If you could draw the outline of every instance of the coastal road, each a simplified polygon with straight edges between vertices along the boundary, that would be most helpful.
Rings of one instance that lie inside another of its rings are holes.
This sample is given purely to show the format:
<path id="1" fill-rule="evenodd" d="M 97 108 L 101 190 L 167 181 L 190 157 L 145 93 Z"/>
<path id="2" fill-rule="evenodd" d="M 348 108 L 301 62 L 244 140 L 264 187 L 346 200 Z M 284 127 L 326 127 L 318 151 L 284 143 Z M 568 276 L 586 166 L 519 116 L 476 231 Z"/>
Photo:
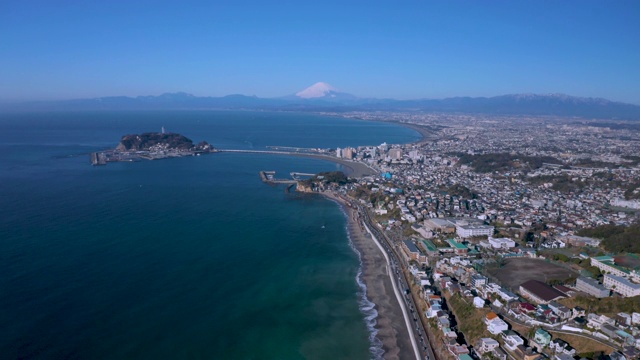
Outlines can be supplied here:
<path id="1" fill-rule="evenodd" d="M 412 294 L 405 291 L 411 288 L 406 278 L 403 266 L 388 239 L 377 227 L 371 219 L 368 212 L 362 206 L 357 207 L 366 228 L 382 252 L 387 261 L 387 268 L 396 296 L 401 307 L 405 318 L 405 322 L 408 328 L 416 359 L 420 359 L 435 360 L 436 358 L 434 354 L 422 321 L 419 310 L 414 301 Z"/>

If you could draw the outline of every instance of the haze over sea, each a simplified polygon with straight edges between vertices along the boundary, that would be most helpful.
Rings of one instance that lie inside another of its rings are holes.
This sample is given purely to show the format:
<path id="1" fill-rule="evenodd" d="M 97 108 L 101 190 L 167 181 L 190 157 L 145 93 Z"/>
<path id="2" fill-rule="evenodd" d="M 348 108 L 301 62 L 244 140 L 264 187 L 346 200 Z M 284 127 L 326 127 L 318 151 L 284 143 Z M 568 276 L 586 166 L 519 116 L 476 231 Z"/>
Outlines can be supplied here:
<path id="1" fill-rule="evenodd" d="M 148 112 L 0 113 L 0 354 L 7 359 L 21 358 L 256 359 L 366 359 L 374 356 L 366 317 L 371 315 L 356 279 L 359 269 L 358 255 L 351 248 L 345 228 L 346 220 L 338 205 L 318 196 L 285 193 L 284 187 L 272 187 L 260 182 L 259 170 L 276 170 L 282 178 L 292 171 L 311 172 L 342 170 L 340 165 L 315 159 L 271 155 L 221 154 L 91 167 L 87 153 L 115 147 L 123 134 L 159 131 L 162 126 L 198 142 L 204 140 L 221 149 L 261 149 L 269 145 L 311 147 L 337 147 L 411 142 L 420 138 L 415 131 L 395 125 L 293 113 L 200 111 Z"/>

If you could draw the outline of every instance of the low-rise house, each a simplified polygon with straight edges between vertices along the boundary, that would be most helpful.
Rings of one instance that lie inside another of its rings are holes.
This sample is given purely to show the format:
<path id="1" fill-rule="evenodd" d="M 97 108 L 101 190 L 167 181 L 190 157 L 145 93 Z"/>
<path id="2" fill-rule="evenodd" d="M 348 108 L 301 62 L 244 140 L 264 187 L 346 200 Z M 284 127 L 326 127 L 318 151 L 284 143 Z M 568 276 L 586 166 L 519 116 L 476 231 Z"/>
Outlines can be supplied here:
<path id="1" fill-rule="evenodd" d="M 430 301 L 429 303 L 430 305 L 426 313 L 427 318 L 430 318 L 437 317 L 439 312 L 442 312 L 442 309 L 440 301 Z"/>
<path id="2" fill-rule="evenodd" d="M 591 313 L 587 315 L 587 326 L 591 328 L 599 331 L 604 324 L 614 325 L 615 321 L 612 319 L 604 315 L 599 315 Z"/>
<path id="3" fill-rule="evenodd" d="M 508 329 L 508 324 L 498 317 L 498 315 L 493 312 L 489 312 L 486 316 L 484 320 L 488 330 L 491 334 L 495 335 L 499 334 Z"/>
<path id="4" fill-rule="evenodd" d="M 572 310 L 572 317 L 584 317 L 586 313 L 586 310 L 578 306 L 575 306 Z"/>
<path id="5" fill-rule="evenodd" d="M 442 316 L 439 316 L 437 320 L 438 324 L 438 328 L 441 329 L 450 327 L 450 322 L 449 318 L 447 314 L 443 314 Z"/>
<path id="6" fill-rule="evenodd" d="M 524 341 L 517 333 L 512 330 L 506 330 L 501 333 L 501 335 L 505 344 L 505 348 L 506 348 L 511 351 L 515 351 L 518 345 L 524 345 Z"/>
<path id="7" fill-rule="evenodd" d="M 557 355 L 558 354 L 565 354 L 570 356 L 574 356 L 576 352 L 576 350 L 572 347 L 565 341 L 561 339 L 557 338 L 551 341 L 549 345 L 550 349 Z"/>
<path id="8" fill-rule="evenodd" d="M 573 325 L 578 327 L 581 328 L 583 328 L 588 325 L 586 324 L 588 323 L 586 319 L 584 317 L 580 316 L 581 317 L 576 317 L 572 319 L 572 321 Z"/>
<path id="9" fill-rule="evenodd" d="M 600 327 L 599 331 L 606 335 L 607 336 L 612 339 L 614 339 L 618 338 L 618 336 L 616 332 L 618 331 L 618 328 L 612 325 L 608 324 L 604 324 Z"/>
<path id="10" fill-rule="evenodd" d="M 507 359 L 507 355 L 505 351 L 502 348 L 498 347 L 491 351 L 492 356 L 496 359 L 499 360 L 505 360 Z"/>
<path id="11" fill-rule="evenodd" d="M 616 315 L 615 319 L 616 323 L 620 326 L 626 327 L 631 326 L 632 322 L 631 315 L 624 313 L 621 312 Z"/>
<path id="12" fill-rule="evenodd" d="M 551 301 L 548 305 L 553 312 L 559 317 L 562 319 L 567 319 L 571 317 L 572 313 L 572 311 L 565 306 L 555 301 Z"/>
<path id="13" fill-rule="evenodd" d="M 468 347 L 457 343 L 456 339 L 451 339 L 446 342 L 448 351 L 456 357 L 463 354 L 469 354 L 469 350 Z"/>
<path id="14" fill-rule="evenodd" d="M 474 306 L 477 308 L 483 308 L 485 304 L 485 300 L 479 297 L 474 297 L 473 302 Z"/>
<path id="15" fill-rule="evenodd" d="M 499 347 L 499 343 L 497 340 L 490 338 L 480 338 L 477 342 L 474 348 L 481 355 L 490 352 Z"/>
<path id="16" fill-rule="evenodd" d="M 448 327 L 445 327 L 441 329 L 445 338 L 454 339 L 458 338 L 456 332 L 452 330 Z"/>
<path id="17" fill-rule="evenodd" d="M 539 351 L 546 347 L 550 344 L 551 340 L 551 334 L 540 327 L 539 329 L 537 329 L 534 335 L 533 341 L 537 346 Z"/>
<path id="18" fill-rule="evenodd" d="M 541 355 L 537 353 L 534 349 L 530 347 L 526 347 L 525 345 L 518 345 L 516 348 L 515 352 L 518 358 L 524 360 L 537 360 Z"/>

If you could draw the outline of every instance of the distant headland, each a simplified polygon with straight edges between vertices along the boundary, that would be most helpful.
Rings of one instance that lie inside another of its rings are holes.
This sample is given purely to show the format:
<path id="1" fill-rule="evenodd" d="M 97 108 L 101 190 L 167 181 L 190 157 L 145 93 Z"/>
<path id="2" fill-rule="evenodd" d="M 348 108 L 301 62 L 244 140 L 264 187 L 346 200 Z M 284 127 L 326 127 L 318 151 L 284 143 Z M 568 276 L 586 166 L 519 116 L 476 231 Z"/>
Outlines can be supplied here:
<path id="1" fill-rule="evenodd" d="M 112 150 L 91 153 L 91 161 L 92 165 L 105 165 L 109 162 L 113 162 L 149 160 L 155 160 L 175 157 L 194 156 L 217 151 L 215 147 L 204 141 L 194 145 L 192 140 L 180 134 L 174 133 L 167 133 L 163 132 L 153 132 L 138 134 L 132 134 L 124 135 L 116 148 Z"/>

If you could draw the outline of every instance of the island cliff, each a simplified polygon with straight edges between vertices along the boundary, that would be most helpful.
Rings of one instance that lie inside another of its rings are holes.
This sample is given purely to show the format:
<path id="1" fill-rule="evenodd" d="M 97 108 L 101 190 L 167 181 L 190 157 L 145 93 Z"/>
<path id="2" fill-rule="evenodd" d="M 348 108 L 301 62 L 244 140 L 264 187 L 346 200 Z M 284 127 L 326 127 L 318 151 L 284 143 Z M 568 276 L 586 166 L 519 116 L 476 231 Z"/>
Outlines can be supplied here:
<path id="1" fill-rule="evenodd" d="M 199 155 L 205 153 L 210 153 L 218 151 L 214 147 L 207 142 L 203 141 L 195 145 L 192 140 L 180 134 L 174 133 L 148 133 L 124 135 L 116 148 L 112 150 L 91 153 L 91 163 L 94 165 L 104 165 L 109 162 L 152 160 L 168 158 Z"/>
<path id="2" fill-rule="evenodd" d="M 214 148 L 211 145 L 204 141 L 196 145 L 194 145 L 192 140 L 180 134 L 174 133 L 143 133 L 143 134 L 124 135 L 115 150 L 118 151 L 152 151 L 155 149 L 176 150 L 199 151 L 209 151 Z"/>

